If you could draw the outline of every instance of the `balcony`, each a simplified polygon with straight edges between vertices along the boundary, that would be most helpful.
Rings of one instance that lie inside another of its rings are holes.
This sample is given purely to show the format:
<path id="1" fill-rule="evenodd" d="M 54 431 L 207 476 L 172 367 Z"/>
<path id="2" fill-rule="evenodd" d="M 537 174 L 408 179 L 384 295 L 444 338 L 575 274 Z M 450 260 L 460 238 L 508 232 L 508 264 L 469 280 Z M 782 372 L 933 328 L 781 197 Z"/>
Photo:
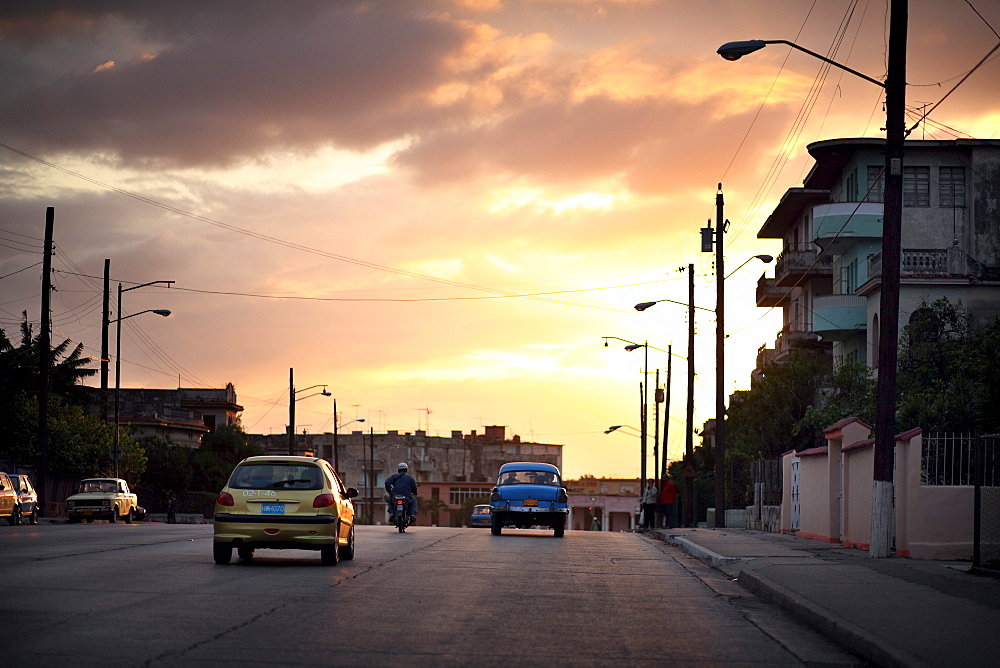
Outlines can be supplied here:
<path id="1" fill-rule="evenodd" d="M 775 278 L 766 278 L 763 274 L 758 281 L 756 292 L 756 305 L 759 307 L 773 307 L 780 306 L 787 295 L 789 290 L 778 289 Z"/>
<path id="2" fill-rule="evenodd" d="M 828 283 L 832 283 L 832 254 L 826 253 L 820 256 L 818 250 L 813 245 L 802 245 L 800 246 L 787 246 L 778 257 L 775 270 L 777 287 L 783 287 L 790 288 L 801 284 L 807 280 L 823 279 Z"/>
<path id="3" fill-rule="evenodd" d="M 828 349 L 833 345 L 829 342 L 820 341 L 816 334 L 805 323 L 788 323 L 777 334 L 774 351 L 775 351 L 774 362 L 781 363 L 794 349 L 805 348 L 821 348 Z"/>
<path id="4" fill-rule="evenodd" d="M 1000 268 L 984 265 L 968 255 L 965 251 L 956 246 L 945 249 L 902 249 L 900 276 L 911 278 L 950 278 L 975 279 L 992 281 L 1000 279 Z M 882 255 L 880 251 L 868 257 L 868 272 L 869 282 L 873 281 L 880 282 L 882 271 Z"/>
<path id="5" fill-rule="evenodd" d="M 883 219 L 883 203 L 873 203 L 841 202 L 830 204 L 817 205 L 812 210 L 815 243 L 831 254 L 841 254 L 852 245 L 862 240 L 880 239 L 882 235 Z"/>
<path id="6" fill-rule="evenodd" d="M 826 295 L 814 298 L 813 303 L 813 312 L 814 332 L 827 340 L 842 340 L 856 333 L 866 331 L 867 309 L 866 298 L 854 295 Z"/>

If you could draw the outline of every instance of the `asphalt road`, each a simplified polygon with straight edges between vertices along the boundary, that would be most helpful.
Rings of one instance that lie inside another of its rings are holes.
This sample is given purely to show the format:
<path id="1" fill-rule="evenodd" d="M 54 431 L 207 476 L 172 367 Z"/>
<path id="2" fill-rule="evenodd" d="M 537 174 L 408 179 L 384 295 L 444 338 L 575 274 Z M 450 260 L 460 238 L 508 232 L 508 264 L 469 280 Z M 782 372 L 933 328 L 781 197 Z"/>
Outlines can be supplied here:
<path id="1" fill-rule="evenodd" d="M 333 567 L 321 566 L 317 552 L 259 550 L 253 560 L 219 567 L 212 562 L 211 525 L 99 524 L 0 527 L 0 619 L 6 632 L 1 651 L 7 666 L 383 665 L 631 665 L 674 664 L 799 665 L 805 663 L 852 664 L 852 658 L 759 601 L 725 576 L 673 547 L 638 534 L 567 531 L 565 538 L 555 539 L 550 531 L 507 530 L 497 538 L 487 530 L 415 527 L 400 535 L 391 527 L 358 527 L 356 558 Z"/>

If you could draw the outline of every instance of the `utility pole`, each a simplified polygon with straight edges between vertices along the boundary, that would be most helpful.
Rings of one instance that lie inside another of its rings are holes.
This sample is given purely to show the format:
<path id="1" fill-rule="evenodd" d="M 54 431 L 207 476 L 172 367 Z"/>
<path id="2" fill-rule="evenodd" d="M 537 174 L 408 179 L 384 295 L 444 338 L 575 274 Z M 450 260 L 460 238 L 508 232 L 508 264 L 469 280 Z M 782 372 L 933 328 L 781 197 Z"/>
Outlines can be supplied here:
<path id="1" fill-rule="evenodd" d="M 666 379 L 663 439 L 663 450 L 661 474 L 661 480 L 665 480 L 668 476 L 668 454 L 669 450 L 668 443 L 670 412 L 671 390 L 672 360 L 672 344 L 668 344 L 668 359 Z"/>
<path id="2" fill-rule="evenodd" d="M 288 455 L 295 455 L 295 393 L 293 368 L 289 368 L 289 416 L 288 439 Z"/>
<path id="3" fill-rule="evenodd" d="M 903 150 L 905 126 L 905 91 L 908 0 L 891 0 L 887 75 L 885 83 L 886 97 L 886 133 L 884 207 L 883 224 L 879 343 L 878 347 L 872 517 L 870 556 L 878 558 L 888 557 L 891 547 L 893 480 L 900 275 L 903 172 Z"/>
<path id="4" fill-rule="evenodd" d="M 110 295 L 110 259 L 105 259 L 104 266 L 103 298 L 101 352 L 100 378 L 102 394 L 102 399 L 106 398 L 106 394 L 108 389 L 109 357 Z M 108 411 L 104 410 L 103 412 L 106 421 Z"/>
<path id="5" fill-rule="evenodd" d="M 339 465 L 338 435 L 339 429 L 339 416 L 337 408 L 337 402 L 335 398 L 333 401 L 333 427 L 334 431 L 333 438 L 333 448 L 334 470 L 339 474 L 341 473 Z"/>
<path id="6" fill-rule="evenodd" d="M 659 405 L 663 399 L 663 393 L 660 384 L 660 372 L 658 367 L 655 375 L 654 398 L 654 417 L 653 444 L 654 464 L 652 478 L 658 482 L 660 469 L 659 460 L 659 422 L 660 414 Z"/>
<path id="7" fill-rule="evenodd" d="M 375 484 L 376 478 L 374 468 L 374 441 L 373 428 L 370 426 L 369 453 L 369 502 L 368 515 L 369 525 L 374 525 Z"/>
<path id="8" fill-rule="evenodd" d="M 39 366 L 40 385 L 39 390 L 39 420 L 38 429 L 39 451 L 38 492 L 39 498 L 37 502 L 45 516 L 48 452 L 48 404 L 51 349 L 50 332 L 51 328 L 50 311 L 51 277 L 51 261 L 53 246 L 54 207 L 46 207 L 41 305 L 41 320 Z"/>
<path id="9" fill-rule="evenodd" d="M 715 527 L 720 528 L 725 527 L 725 395 L 724 370 L 725 361 L 724 304 L 725 300 L 724 281 L 724 235 L 727 226 L 723 216 L 724 202 L 721 182 L 719 182 L 716 197 L 716 261 L 717 289 L 716 322 L 717 326 L 716 339 L 716 414 L 715 437 Z"/>
<path id="10" fill-rule="evenodd" d="M 694 364 L 694 263 L 688 265 L 689 289 L 688 317 L 689 321 L 688 336 L 688 350 L 687 401 L 685 451 L 685 465 L 684 469 L 685 485 L 685 526 L 694 526 L 694 467 L 693 454 L 694 384 L 695 373 Z"/>

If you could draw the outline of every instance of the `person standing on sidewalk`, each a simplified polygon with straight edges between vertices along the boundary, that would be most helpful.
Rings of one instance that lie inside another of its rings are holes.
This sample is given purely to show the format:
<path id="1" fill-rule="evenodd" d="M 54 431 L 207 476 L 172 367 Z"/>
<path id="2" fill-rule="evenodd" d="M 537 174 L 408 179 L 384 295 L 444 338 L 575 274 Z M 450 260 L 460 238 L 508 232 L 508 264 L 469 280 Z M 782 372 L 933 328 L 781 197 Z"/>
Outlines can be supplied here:
<path id="1" fill-rule="evenodd" d="M 658 493 L 655 485 L 655 481 L 651 478 L 647 480 L 647 485 L 643 492 L 641 501 L 642 505 L 643 521 L 643 528 L 648 530 L 654 528 L 654 516 L 658 497 Z"/>
<path id="2" fill-rule="evenodd" d="M 664 515 L 663 528 L 672 528 L 673 511 L 676 500 L 677 491 L 676 487 L 669 478 L 665 478 L 660 492 L 657 507 L 657 513 Z"/>

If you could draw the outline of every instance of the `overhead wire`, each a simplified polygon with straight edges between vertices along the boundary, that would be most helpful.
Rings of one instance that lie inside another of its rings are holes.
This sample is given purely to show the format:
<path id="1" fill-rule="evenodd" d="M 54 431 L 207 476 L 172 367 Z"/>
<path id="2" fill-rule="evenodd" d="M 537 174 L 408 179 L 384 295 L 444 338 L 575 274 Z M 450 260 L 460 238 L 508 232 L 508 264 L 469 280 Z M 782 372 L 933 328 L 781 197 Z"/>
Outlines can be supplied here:
<path id="1" fill-rule="evenodd" d="M 51 168 L 143 203 L 160 208 L 175 214 L 262 241 L 337 261 L 408 277 L 456 287 L 536 300 L 561 305 L 615 312 L 624 312 L 623 310 L 599 305 L 593 305 L 562 301 L 540 296 L 526 296 L 513 292 L 456 281 L 396 268 L 337 254 L 243 228 L 195 213 L 106 183 L 56 164 L 0 141 L 0 147 Z"/>

